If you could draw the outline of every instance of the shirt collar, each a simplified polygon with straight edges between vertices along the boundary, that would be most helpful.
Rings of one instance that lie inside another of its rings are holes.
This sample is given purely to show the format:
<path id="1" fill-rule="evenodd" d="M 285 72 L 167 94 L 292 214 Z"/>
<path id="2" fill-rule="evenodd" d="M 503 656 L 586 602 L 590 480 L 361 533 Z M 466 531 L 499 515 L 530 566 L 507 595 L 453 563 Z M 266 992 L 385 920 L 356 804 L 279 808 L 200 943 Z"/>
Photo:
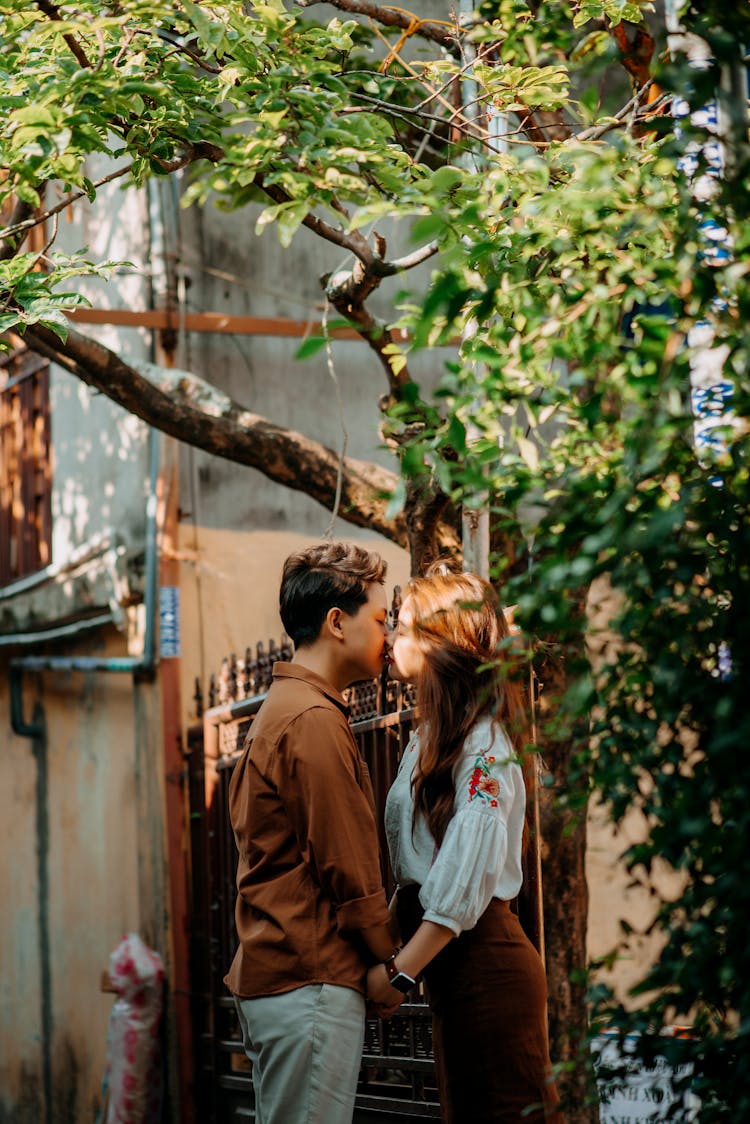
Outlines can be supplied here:
<path id="1" fill-rule="evenodd" d="M 273 666 L 273 679 L 292 679 L 304 682 L 322 693 L 339 707 L 348 718 L 350 712 L 348 704 L 340 692 L 327 681 L 316 673 L 299 664 L 292 664 L 288 662 L 276 662 Z"/>

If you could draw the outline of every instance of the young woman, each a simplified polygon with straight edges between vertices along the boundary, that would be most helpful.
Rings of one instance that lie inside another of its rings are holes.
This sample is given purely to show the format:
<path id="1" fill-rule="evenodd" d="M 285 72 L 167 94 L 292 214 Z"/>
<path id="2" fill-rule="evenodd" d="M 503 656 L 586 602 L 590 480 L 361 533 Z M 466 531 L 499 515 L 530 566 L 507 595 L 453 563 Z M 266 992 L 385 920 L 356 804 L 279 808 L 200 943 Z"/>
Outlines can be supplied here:
<path id="1" fill-rule="evenodd" d="M 437 573 L 410 583 L 402 606 L 392 650 L 395 677 L 416 682 L 421 726 L 407 747 L 386 804 L 385 821 L 392 866 L 398 885 L 396 908 L 404 945 L 387 963 L 374 966 L 368 974 L 368 995 L 383 1010 L 393 1010 L 424 973 L 433 1019 L 433 1039 L 443 1120 L 455 1124 L 560 1122 L 555 1089 L 551 1079 L 546 1027 L 546 984 L 542 963 L 509 905 L 521 888 L 526 797 L 519 756 L 524 740 L 524 709 L 520 687 L 502 672 L 509 666 L 509 654 L 502 644 L 509 631 L 490 585 L 474 575 Z"/>

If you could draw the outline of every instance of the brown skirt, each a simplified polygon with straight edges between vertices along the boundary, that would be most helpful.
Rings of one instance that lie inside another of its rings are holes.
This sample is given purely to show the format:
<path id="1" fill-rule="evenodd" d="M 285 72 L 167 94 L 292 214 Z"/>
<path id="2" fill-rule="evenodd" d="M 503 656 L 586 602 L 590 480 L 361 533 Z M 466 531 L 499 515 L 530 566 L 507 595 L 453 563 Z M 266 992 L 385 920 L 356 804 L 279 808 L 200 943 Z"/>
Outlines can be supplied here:
<path id="1" fill-rule="evenodd" d="M 519 1124 L 561 1123 L 557 1094 L 552 1080 L 548 1044 L 545 973 L 541 960 L 508 903 L 493 899 L 474 929 L 465 931 L 447 946 L 423 972 L 433 1019 L 433 1045 L 443 1121 L 449 1124 L 496 1124 L 500 1122 Z M 421 919 L 417 887 L 406 887 L 398 894 L 398 916 L 404 941 L 414 932 Z"/>

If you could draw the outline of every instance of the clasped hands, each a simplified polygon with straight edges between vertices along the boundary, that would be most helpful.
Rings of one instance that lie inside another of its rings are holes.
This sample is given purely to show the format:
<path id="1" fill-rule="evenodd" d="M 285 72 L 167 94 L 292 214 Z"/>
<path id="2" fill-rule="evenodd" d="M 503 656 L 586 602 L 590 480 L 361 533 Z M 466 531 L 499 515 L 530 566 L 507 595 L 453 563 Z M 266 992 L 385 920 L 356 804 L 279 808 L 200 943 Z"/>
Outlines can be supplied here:
<path id="1" fill-rule="evenodd" d="M 367 973 L 366 988 L 367 999 L 379 1017 L 387 1019 L 396 1011 L 404 1000 L 406 996 L 390 985 L 385 965 L 380 963 L 370 968 Z"/>

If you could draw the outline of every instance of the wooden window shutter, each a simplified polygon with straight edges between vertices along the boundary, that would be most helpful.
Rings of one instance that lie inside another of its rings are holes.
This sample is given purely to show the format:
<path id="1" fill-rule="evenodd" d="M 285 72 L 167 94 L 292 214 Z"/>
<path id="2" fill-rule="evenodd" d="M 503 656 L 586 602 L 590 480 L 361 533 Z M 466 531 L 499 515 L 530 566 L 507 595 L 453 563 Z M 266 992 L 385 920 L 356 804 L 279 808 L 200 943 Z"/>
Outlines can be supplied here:
<path id="1" fill-rule="evenodd" d="M 10 336 L 10 351 L 0 353 L 0 586 L 43 568 L 51 562 L 51 468 L 49 390 L 49 364 L 26 347 L 18 337 Z"/>

